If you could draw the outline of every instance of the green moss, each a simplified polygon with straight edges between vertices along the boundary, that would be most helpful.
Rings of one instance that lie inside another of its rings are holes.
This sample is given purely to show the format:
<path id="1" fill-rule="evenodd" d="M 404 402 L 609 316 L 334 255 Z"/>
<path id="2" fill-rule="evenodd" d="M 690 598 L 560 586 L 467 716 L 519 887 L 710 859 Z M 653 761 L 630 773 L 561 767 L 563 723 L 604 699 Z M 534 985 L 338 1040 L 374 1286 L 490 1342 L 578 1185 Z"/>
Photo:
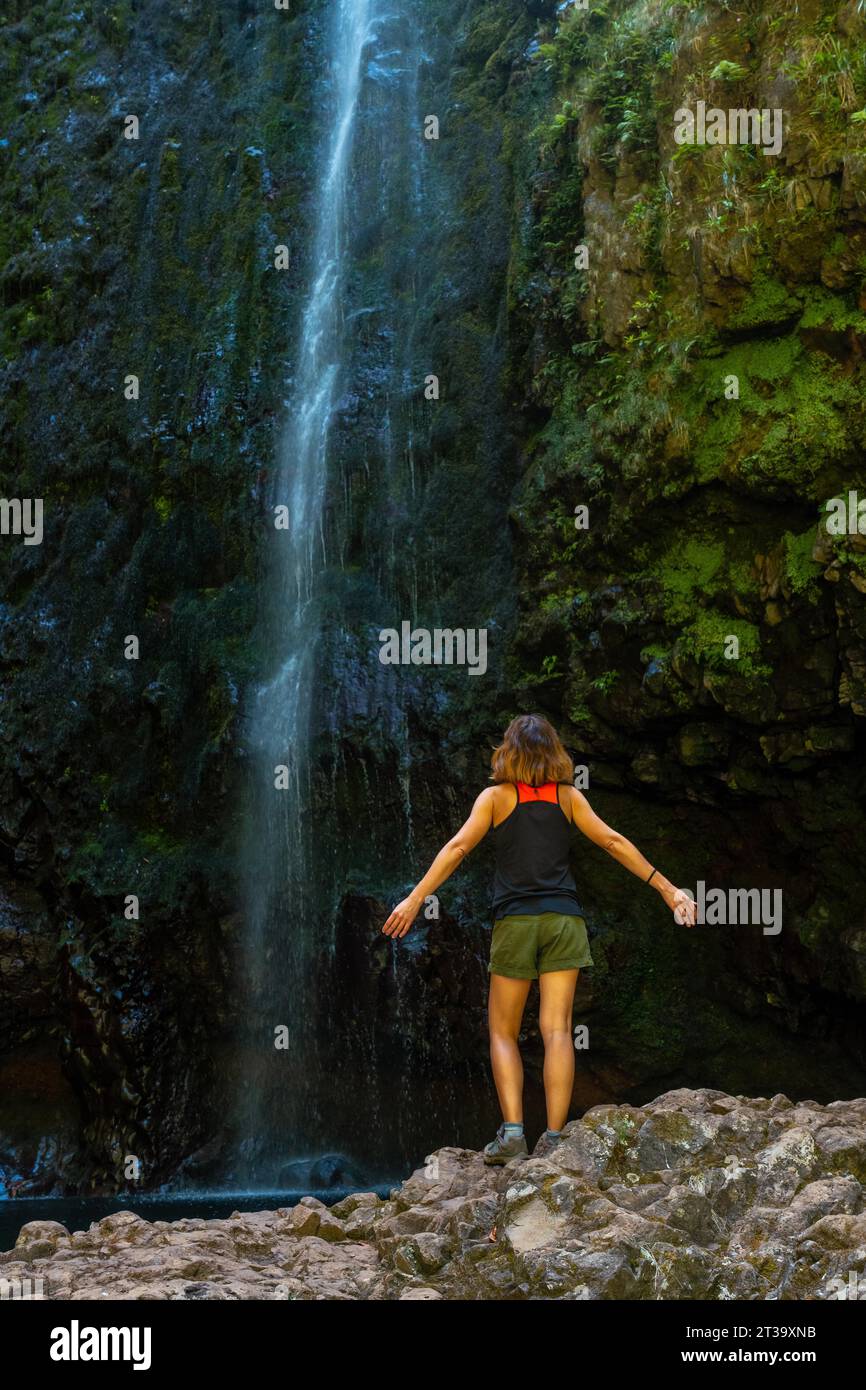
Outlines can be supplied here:
<path id="1" fill-rule="evenodd" d="M 708 542 L 690 537 L 682 546 L 678 543 L 668 549 L 662 563 L 652 574 L 661 589 L 661 601 L 665 616 L 671 623 L 679 623 L 689 616 L 699 598 L 713 591 L 724 561 L 724 545 L 720 542 Z"/>
<path id="2" fill-rule="evenodd" d="M 704 482 L 736 472 L 749 481 L 805 487 L 817 498 L 824 484 L 815 481 L 858 449 L 862 432 L 862 386 L 843 365 L 822 352 L 806 350 L 800 338 L 798 330 L 778 339 L 743 342 L 699 365 L 683 406 L 696 444 L 693 455 L 698 479 Z M 724 399 L 726 379 L 737 377 L 740 399 Z"/>
<path id="3" fill-rule="evenodd" d="M 709 74 L 710 79 L 726 82 L 738 82 L 748 76 L 748 70 L 737 62 L 729 60 L 722 60 L 715 65 Z"/>
<path id="4" fill-rule="evenodd" d="M 748 293 L 738 309 L 728 320 L 729 326 L 735 329 L 752 329 L 760 327 L 773 327 L 788 322 L 799 314 L 801 307 L 801 300 L 786 284 L 762 271 L 756 274 Z"/>
<path id="5" fill-rule="evenodd" d="M 566 617 L 571 610 L 575 602 L 585 601 L 587 597 L 586 591 L 571 588 L 548 594 L 542 597 L 539 606 L 540 611 L 545 615 Z"/>
<path id="6" fill-rule="evenodd" d="M 586 16 L 575 9 L 566 14 L 552 41 L 541 45 L 535 61 L 559 83 L 565 85 L 572 83 L 580 73 L 585 61 L 589 39 Z"/>
<path id="7" fill-rule="evenodd" d="M 769 678 L 772 674 L 772 667 L 758 660 L 761 654 L 761 641 L 758 627 L 744 620 L 710 609 L 700 612 L 682 631 L 679 642 L 682 650 L 713 668 L 736 672 L 751 677 Z M 732 635 L 739 642 L 739 657 L 732 658 L 726 656 L 726 644 Z"/>
<path id="8" fill-rule="evenodd" d="M 728 563 L 728 578 L 732 594 L 745 601 L 755 598 L 758 593 L 757 579 L 752 561 L 733 560 Z"/>
<path id="9" fill-rule="evenodd" d="M 170 835 L 161 827 L 141 832 L 138 837 L 144 854 L 159 855 L 159 857 L 180 854 L 185 848 L 183 841 L 173 840 Z"/>
<path id="10" fill-rule="evenodd" d="M 823 568 L 821 564 L 812 559 L 812 553 L 815 543 L 815 529 L 811 528 L 799 536 L 787 531 L 784 536 L 784 553 L 785 573 L 791 589 L 795 595 L 803 595 L 812 603 L 817 602 L 820 590 L 817 583 Z"/>
<path id="11" fill-rule="evenodd" d="M 809 286 L 803 295 L 803 312 L 799 322 L 799 329 L 829 328 L 837 332 L 845 332 L 850 329 L 859 334 L 866 334 L 866 313 L 856 308 L 844 297 L 830 292 L 821 285 Z"/>
<path id="12" fill-rule="evenodd" d="M 647 664 L 654 661 L 661 662 L 669 656 L 669 648 L 658 643 L 651 643 L 641 648 L 640 655 L 640 659 L 642 663 Z"/>
<path id="13" fill-rule="evenodd" d="M 815 481 L 828 470 L 844 462 L 857 446 L 858 436 L 855 432 L 861 407 L 861 388 L 838 365 L 814 353 L 804 361 L 787 388 L 776 395 L 767 414 L 775 416 L 755 450 L 739 460 L 742 474 L 788 483 L 816 497 L 823 489 Z"/>
<path id="14" fill-rule="evenodd" d="M 621 673 L 615 670 L 609 670 L 604 672 L 590 683 L 591 688 L 606 695 L 621 679 Z"/>
<path id="15" fill-rule="evenodd" d="M 674 1111 L 660 1111 L 652 1116 L 652 1129 L 655 1136 L 665 1143 L 687 1147 L 697 1141 L 697 1146 L 700 1147 L 701 1137 L 700 1132 L 694 1120 L 687 1114 Z"/>
<path id="16" fill-rule="evenodd" d="M 580 88 L 580 100 L 598 105 L 600 112 L 593 134 L 593 145 L 598 158 L 605 164 L 614 164 L 624 151 L 645 152 L 655 147 L 657 140 L 656 80 L 672 64 L 676 46 L 675 31 L 666 16 L 656 24 L 647 25 L 641 13 L 625 13 L 600 32 L 591 54 L 587 53 L 586 68 Z"/>

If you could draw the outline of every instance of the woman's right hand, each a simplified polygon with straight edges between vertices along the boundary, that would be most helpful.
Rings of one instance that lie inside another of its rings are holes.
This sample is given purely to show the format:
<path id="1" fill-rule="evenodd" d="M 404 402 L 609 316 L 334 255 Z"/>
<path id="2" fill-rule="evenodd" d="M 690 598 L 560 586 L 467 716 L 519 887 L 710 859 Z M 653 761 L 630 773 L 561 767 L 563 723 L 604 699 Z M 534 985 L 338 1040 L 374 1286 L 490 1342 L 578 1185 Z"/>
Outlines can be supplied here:
<path id="1" fill-rule="evenodd" d="M 411 895 L 395 906 L 382 928 L 383 933 L 394 938 L 404 937 L 411 927 L 420 910 L 421 905 Z"/>

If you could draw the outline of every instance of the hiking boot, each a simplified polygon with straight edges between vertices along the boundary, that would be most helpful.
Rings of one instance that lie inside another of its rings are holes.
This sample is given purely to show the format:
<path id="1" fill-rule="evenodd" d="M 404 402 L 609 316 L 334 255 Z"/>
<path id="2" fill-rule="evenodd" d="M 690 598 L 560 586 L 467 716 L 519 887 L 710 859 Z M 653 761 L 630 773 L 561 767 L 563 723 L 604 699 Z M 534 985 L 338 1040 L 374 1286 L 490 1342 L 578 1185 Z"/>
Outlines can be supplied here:
<path id="1" fill-rule="evenodd" d="M 504 1125 L 501 1125 L 497 1131 L 495 1139 L 486 1145 L 483 1151 L 483 1160 L 486 1165 L 503 1165 L 516 1158 L 525 1159 L 529 1157 L 525 1136 L 506 1135 Z"/>
<path id="2" fill-rule="evenodd" d="M 557 1149 L 560 1144 L 563 1137 L 562 1133 L 555 1136 L 549 1136 L 545 1130 L 538 1140 L 532 1154 L 532 1158 L 547 1158 L 554 1157 Z"/>

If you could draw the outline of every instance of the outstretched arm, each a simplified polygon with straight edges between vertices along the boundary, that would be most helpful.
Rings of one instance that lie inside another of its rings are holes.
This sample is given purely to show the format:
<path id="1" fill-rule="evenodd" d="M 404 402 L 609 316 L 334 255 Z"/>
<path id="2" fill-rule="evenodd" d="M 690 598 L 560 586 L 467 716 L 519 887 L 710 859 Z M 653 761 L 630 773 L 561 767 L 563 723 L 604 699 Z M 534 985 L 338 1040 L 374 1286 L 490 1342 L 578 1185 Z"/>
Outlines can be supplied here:
<path id="1" fill-rule="evenodd" d="M 651 885 L 660 893 L 667 906 L 678 915 L 677 920 L 691 927 L 695 922 L 696 911 L 694 902 L 685 892 L 674 885 L 643 856 L 633 843 L 604 823 L 592 809 L 584 796 L 573 786 L 571 790 L 573 823 L 587 837 L 602 848 L 632 873 L 646 881 L 652 875 Z"/>
<path id="2" fill-rule="evenodd" d="M 404 936 L 410 928 L 426 898 L 448 879 L 465 857 L 492 827 L 494 790 L 491 786 L 480 793 L 466 822 L 438 853 L 427 872 L 410 895 L 394 908 L 384 925 L 382 932 L 396 938 Z"/>

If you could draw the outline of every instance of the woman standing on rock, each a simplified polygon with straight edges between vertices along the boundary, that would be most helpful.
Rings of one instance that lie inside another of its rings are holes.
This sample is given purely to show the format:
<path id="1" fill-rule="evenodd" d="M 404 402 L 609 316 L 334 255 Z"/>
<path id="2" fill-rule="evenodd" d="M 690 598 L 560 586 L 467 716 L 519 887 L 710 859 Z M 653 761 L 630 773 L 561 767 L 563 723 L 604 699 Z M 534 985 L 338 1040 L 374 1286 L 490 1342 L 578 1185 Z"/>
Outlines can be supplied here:
<path id="1" fill-rule="evenodd" d="M 485 1163 L 497 1164 L 529 1155 L 523 1131 L 523 1069 L 517 1041 L 531 980 L 540 980 L 540 1026 L 545 1053 L 543 1074 L 548 1127 L 533 1153 L 544 1154 L 555 1145 L 567 1120 L 574 1082 L 574 1052 L 571 1029 L 574 993 L 580 968 L 592 964 L 586 930 L 568 860 L 572 826 L 578 829 L 635 875 L 652 884 L 679 919 L 694 925 L 694 902 L 655 869 L 632 843 L 603 822 L 573 784 L 574 767 L 554 728 L 539 715 L 521 715 L 512 721 L 491 758 L 493 786 L 481 791 L 465 824 L 441 850 L 413 892 L 393 909 L 382 930 L 394 939 L 406 935 L 425 901 L 451 874 L 488 831 L 493 830 L 496 850 L 488 1015 L 492 1067 L 503 1119 L 495 1139 L 484 1147 Z"/>

